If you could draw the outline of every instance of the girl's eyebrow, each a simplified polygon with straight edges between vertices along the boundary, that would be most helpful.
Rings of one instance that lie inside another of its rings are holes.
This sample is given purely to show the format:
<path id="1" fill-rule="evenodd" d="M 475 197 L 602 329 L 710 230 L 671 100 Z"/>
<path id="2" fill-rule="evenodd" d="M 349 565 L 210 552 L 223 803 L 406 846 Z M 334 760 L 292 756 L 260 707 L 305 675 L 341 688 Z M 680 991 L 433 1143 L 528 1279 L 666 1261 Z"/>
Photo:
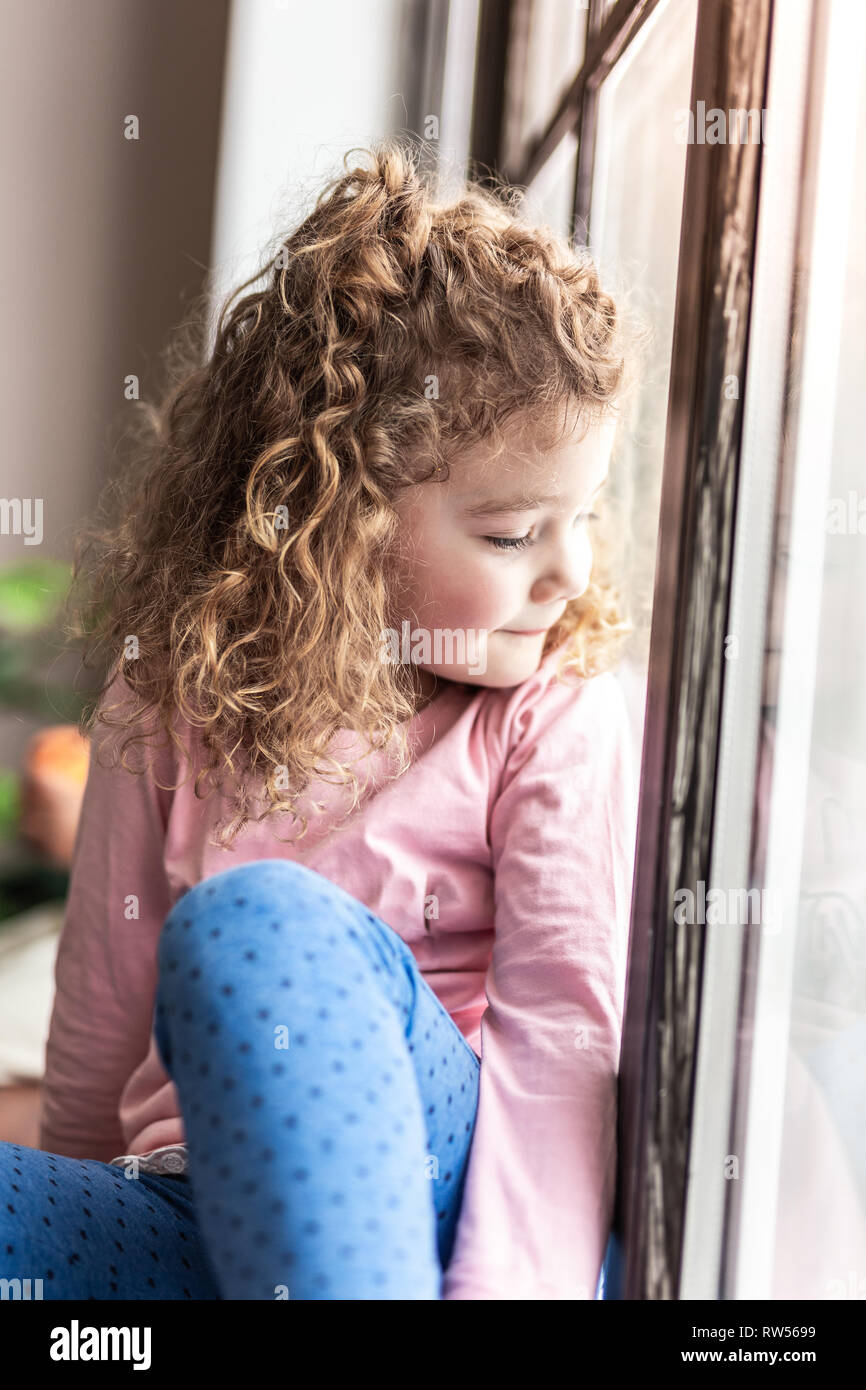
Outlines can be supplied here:
<path id="1" fill-rule="evenodd" d="M 555 502 L 559 497 L 555 494 L 525 494 L 506 500 L 499 498 L 489 498 L 464 508 L 464 514 L 470 516 L 516 512 L 537 509 L 546 504 Z"/>
<path id="2" fill-rule="evenodd" d="M 527 494 L 504 500 L 497 498 L 487 498 L 480 502 L 472 504 L 463 509 L 463 515 L 470 516 L 490 515 L 535 510 L 559 500 L 558 494 Z M 606 476 L 593 492 L 588 500 L 591 502 L 607 481 Z"/>

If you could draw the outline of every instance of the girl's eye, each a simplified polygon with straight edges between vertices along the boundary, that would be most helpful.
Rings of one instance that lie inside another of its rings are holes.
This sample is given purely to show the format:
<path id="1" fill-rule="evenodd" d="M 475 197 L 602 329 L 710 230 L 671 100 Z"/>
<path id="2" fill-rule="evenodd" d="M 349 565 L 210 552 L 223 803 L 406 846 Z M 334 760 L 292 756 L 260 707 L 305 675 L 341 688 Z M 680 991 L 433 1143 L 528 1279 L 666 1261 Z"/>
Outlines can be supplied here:
<path id="1" fill-rule="evenodd" d="M 528 533 L 527 535 L 520 537 L 497 537 L 489 536 L 483 538 L 492 545 L 501 549 L 518 550 L 524 548 L 532 540 Z"/>
<path id="2" fill-rule="evenodd" d="M 531 532 L 524 536 L 518 537 L 498 537 L 488 536 L 483 538 L 496 548 L 511 550 L 520 550 L 532 542 Z M 599 514 L 593 512 L 577 517 L 577 523 L 589 520 L 595 521 L 599 519 Z"/>

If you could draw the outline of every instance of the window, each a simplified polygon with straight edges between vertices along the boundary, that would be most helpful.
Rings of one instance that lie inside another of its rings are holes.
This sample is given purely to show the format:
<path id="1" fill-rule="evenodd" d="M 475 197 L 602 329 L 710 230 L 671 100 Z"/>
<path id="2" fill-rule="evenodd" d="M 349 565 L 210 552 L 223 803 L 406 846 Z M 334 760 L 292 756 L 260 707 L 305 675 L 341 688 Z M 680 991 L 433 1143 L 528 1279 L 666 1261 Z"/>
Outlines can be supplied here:
<path id="1" fill-rule="evenodd" d="M 801 115 L 808 173 L 791 264 L 779 278 L 779 239 L 769 241 L 757 267 L 769 275 L 768 299 L 792 297 L 789 385 L 783 404 L 779 491 L 771 552 L 758 753 L 754 860 L 749 881 L 763 896 L 760 922 L 745 929 L 743 969 L 747 986 L 740 1011 L 732 1149 L 741 1163 L 739 1182 L 730 1184 L 724 1296 L 808 1300 L 863 1299 L 866 1295 L 866 960 L 866 544 L 861 417 L 862 384 L 865 378 L 866 264 L 861 231 L 866 210 L 866 19 L 860 6 L 817 7 L 809 47 L 815 56 Z M 773 41 L 790 74 L 807 46 L 788 17 Z M 773 158 L 790 136 L 786 131 L 773 146 Z"/>
<path id="2" fill-rule="evenodd" d="M 799 0 L 782 8 L 771 0 L 592 0 L 588 6 L 556 5 L 554 18 L 541 0 L 482 1 L 471 157 L 526 189 L 527 209 L 591 250 L 612 293 L 652 329 L 652 350 L 612 467 L 612 491 L 632 523 L 625 561 L 638 633 L 622 669 L 641 752 L 640 808 L 624 1035 L 620 1072 L 620 1173 L 610 1297 L 657 1299 L 731 1297 L 757 1240 L 771 1281 L 777 1231 L 765 1183 L 732 1185 L 719 1159 L 746 1142 L 748 1108 L 766 1102 L 768 1080 L 781 1083 L 759 1031 L 773 1016 L 756 985 L 756 939 L 740 921 L 727 931 L 674 911 L 685 894 L 694 902 L 719 879 L 737 892 L 755 881 L 756 793 L 768 764 L 759 756 L 760 704 L 776 485 L 787 375 L 788 305 L 796 270 L 792 213 L 801 170 L 799 110 L 809 61 L 809 26 L 824 0 Z M 797 1066 L 807 1055 L 818 1102 L 833 1109 L 827 1077 L 836 1056 L 858 1042 L 859 1002 L 839 999 L 841 968 L 821 987 L 802 943 L 790 956 L 791 985 L 783 1005 L 793 1019 L 787 1107 L 772 1120 L 778 1155 L 797 1152 Z M 764 146 L 772 35 L 774 86 L 784 136 L 771 161 Z M 858 1157 L 848 1152 L 849 1187 L 839 1209 L 853 1215 Z M 748 1018 L 754 1019 L 757 1063 L 742 1044 Z M 852 956 L 852 927 L 826 932 Z M 775 1197 L 786 1202 L 784 1175 L 777 1164 L 770 1179 Z M 757 130 L 733 118 L 735 109 L 758 114 Z M 708 114 L 722 119 L 722 134 L 698 128 Z M 857 810 L 836 787 L 833 796 L 856 820 Z M 850 282 L 844 298 L 856 302 L 856 283 Z M 499 15 L 501 47 L 491 41 Z"/>

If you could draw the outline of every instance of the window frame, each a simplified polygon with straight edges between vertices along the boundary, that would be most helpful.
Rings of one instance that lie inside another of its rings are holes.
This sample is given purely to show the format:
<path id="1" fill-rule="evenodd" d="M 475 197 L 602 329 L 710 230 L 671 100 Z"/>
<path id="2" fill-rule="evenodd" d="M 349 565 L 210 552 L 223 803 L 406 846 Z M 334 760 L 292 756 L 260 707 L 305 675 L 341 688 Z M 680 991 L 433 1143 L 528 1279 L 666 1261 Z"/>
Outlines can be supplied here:
<path id="1" fill-rule="evenodd" d="M 602 0 L 589 0 L 584 60 L 560 98 L 542 132 L 531 141 L 521 142 L 515 135 L 525 90 L 525 63 L 533 0 L 481 0 L 479 59 L 476 75 L 469 173 L 483 183 L 493 170 L 517 187 L 530 184 L 567 134 L 575 133 L 578 145 L 578 162 L 572 201 L 572 225 L 588 230 L 595 145 L 598 88 L 618 62 L 661 0 L 618 0 L 600 25 Z"/>
<path id="2" fill-rule="evenodd" d="M 741 401 L 732 410 L 722 387 L 730 375 L 745 384 L 762 147 L 731 142 L 721 145 L 691 143 L 687 149 L 639 802 L 618 1115 L 619 1176 L 613 1234 L 620 1252 L 607 1298 L 676 1299 L 679 1292 L 704 951 L 704 932 L 673 920 L 674 890 L 710 881 L 723 686 L 743 417 Z M 483 182 L 490 173 L 520 187 L 530 184 L 567 132 L 577 132 L 578 150 L 572 208 L 576 240 L 588 241 L 599 88 L 661 0 L 618 0 L 600 25 L 601 0 L 590 0 L 585 58 L 538 138 L 506 159 L 506 79 L 513 81 L 518 104 L 523 90 L 508 56 L 511 42 L 525 42 L 531 0 L 482 0 L 469 173 Z M 773 0 L 699 0 L 690 107 L 765 109 Z"/>

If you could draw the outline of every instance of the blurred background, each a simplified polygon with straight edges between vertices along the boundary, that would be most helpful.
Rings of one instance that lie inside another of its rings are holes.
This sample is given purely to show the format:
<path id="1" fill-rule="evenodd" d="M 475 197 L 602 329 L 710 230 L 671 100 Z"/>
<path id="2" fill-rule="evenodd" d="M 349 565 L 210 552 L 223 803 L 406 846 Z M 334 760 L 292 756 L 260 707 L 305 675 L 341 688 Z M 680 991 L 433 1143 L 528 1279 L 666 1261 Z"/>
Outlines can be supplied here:
<path id="1" fill-rule="evenodd" d="M 131 377 L 142 399 L 157 392 L 167 339 L 195 295 L 208 286 L 216 299 L 254 269 L 262 246 L 281 222 L 299 217 L 305 200 L 348 147 L 416 124 L 431 6 L 397 0 L 322 5 L 214 0 L 84 0 L 74 3 L 0 4 L 6 56 L 2 95 L 3 161 L 15 211 L 0 227 L 0 258 L 9 332 L 3 357 L 5 447 L 0 568 L 0 1137 L 37 1143 L 38 1088 L 53 993 L 52 973 L 87 766 L 87 747 L 76 726 L 89 680 L 63 642 L 63 609 L 77 525 L 91 510 L 116 461 Z"/>
<path id="2" fill-rule="evenodd" d="M 636 630 L 619 670 L 631 717 L 641 821 L 623 1073 L 629 1085 L 624 1150 L 636 1195 L 625 1220 L 633 1297 L 866 1297 L 866 871 L 866 488 L 859 411 L 866 366 L 864 11 L 861 0 L 321 0 L 0 0 L 5 52 L 0 118 L 9 213 L 0 224 L 5 336 L 2 379 L 5 446 L 0 529 L 0 1138 L 35 1145 L 54 962 L 87 767 L 87 747 L 76 726 L 88 684 L 62 639 L 63 605 L 76 532 L 118 461 L 130 393 L 154 397 L 169 336 L 203 288 L 214 304 L 259 266 L 263 245 L 301 219 L 349 149 L 395 133 L 414 134 L 442 192 L 495 173 L 523 189 L 528 212 L 595 254 L 604 283 L 650 344 L 615 449 L 604 525 Z M 686 938 L 670 924 L 674 890 L 711 873 L 735 887 L 768 886 L 783 904 L 784 931 L 771 935 L 728 925 Z M 699 105 L 769 109 L 776 138 L 753 144 L 702 138 Z M 730 1147 L 745 1163 L 741 1184 L 720 1181 Z"/>

